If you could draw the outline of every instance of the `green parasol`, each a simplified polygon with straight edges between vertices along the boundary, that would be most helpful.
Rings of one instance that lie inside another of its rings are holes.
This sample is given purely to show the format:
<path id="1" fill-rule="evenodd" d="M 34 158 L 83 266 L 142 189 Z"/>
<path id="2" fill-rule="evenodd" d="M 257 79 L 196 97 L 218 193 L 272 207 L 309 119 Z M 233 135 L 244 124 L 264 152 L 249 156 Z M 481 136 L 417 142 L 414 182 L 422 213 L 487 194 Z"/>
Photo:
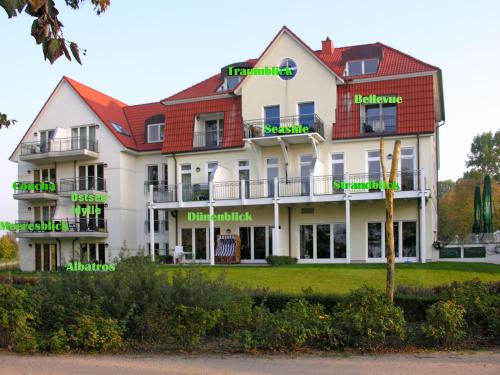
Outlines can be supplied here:
<path id="1" fill-rule="evenodd" d="M 474 219 L 472 227 L 472 233 L 478 234 L 481 232 L 482 224 L 482 215 L 481 194 L 480 187 L 478 184 L 475 188 L 474 203 Z"/>
<path id="2" fill-rule="evenodd" d="M 492 190 L 490 176 L 486 174 L 484 179 L 483 194 L 483 210 L 482 208 L 483 214 L 483 233 L 492 233 L 493 231 L 492 221 L 493 211 Z"/>

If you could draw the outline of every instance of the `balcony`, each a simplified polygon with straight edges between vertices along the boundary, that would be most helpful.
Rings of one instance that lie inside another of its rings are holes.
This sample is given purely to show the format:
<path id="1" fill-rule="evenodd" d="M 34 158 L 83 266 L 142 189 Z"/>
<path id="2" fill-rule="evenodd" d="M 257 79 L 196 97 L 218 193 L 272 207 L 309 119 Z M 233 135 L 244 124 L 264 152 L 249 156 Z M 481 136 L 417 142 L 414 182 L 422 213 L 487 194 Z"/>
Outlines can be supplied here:
<path id="1" fill-rule="evenodd" d="M 56 231 L 38 230 L 38 231 L 26 229 L 20 229 L 15 232 L 16 237 L 21 238 L 102 238 L 106 238 L 108 235 L 106 219 L 86 218 L 83 217 L 79 219 L 50 219 L 55 223 L 63 223 L 67 225 L 68 230 L 64 231 L 60 230 Z M 40 223 L 40 221 L 16 221 L 16 224 L 35 224 Z"/>
<path id="2" fill-rule="evenodd" d="M 313 115 L 291 116 L 286 116 L 274 119 L 268 122 L 264 119 L 259 119 L 244 121 L 244 138 L 250 139 L 254 142 L 262 146 L 273 146 L 277 145 L 276 138 L 286 138 L 286 143 L 293 144 L 308 143 L 310 135 L 319 141 L 324 141 L 324 126 L 323 122 L 317 114 Z M 272 133 L 265 133 L 265 125 L 275 128 L 291 127 L 299 125 L 310 128 L 308 133 L 293 134 L 289 133 L 284 134 Z"/>
<path id="3" fill-rule="evenodd" d="M 336 176 L 329 175 L 325 176 L 302 177 L 278 178 L 277 183 L 277 195 L 282 202 L 297 203 L 313 201 L 321 201 L 342 200 L 343 195 L 347 192 L 355 199 L 381 199 L 383 196 L 381 188 L 372 189 L 366 184 L 370 181 L 381 181 L 381 173 L 361 173 Z M 213 182 L 213 201 L 224 202 L 228 205 L 257 204 L 268 204 L 275 195 L 275 181 L 264 179 L 259 180 L 218 182 Z M 175 193 L 175 186 L 160 186 L 154 197 L 154 202 L 174 204 L 172 207 L 181 203 L 190 202 L 189 206 L 198 201 L 200 207 L 208 205 L 209 196 L 209 183 L 186 185 L 178 184 L 182 192 L 180 202 Z M 419 171 L 402 171 L 397 174 L 397 179 L 400 189 L 395 192 L 396 198 L 412 198 L 417 197 L 420 188 Z M 334 181 L 354 183 L 359 185 L 346 189 L 335 189 Z M 365 193 L 378 193 L 375 195 Z"/>
<path id="4" fill-rule="evenodd" d="M 60 198 L 57 192 L 57 185 L 55 191 L 45 191 L 25 189 L 18 189 L 14 190 L 13 198 L 17 200 L 23 200 L 33 202 L 37 202 L 56 201 Z M 48 184 L 52 182 L 46 181 L 31 181 L 27 182 L 23 181 L 18 184 L 24 184 L 28 185 L 33 184 Z"/>
<path id="5" fill-rule="evenodd" d="M 362 123 L 361 130 L 361 135 L 371 135 L 375 136 L 384 135 L 389 135 L 397 132 L 397 117 L 389 115 L 383 115 L 381 116 L 372 116 L 366 117 Z"/>
<path id="6" fill-rule="evenodd" d="M 49 141 L 27 142 L 21 144 L 20 160 L 35 163 L 57 162 L 75 160 L 88 160 L 97 159 L 99 156 L 97 141 L 82 137 L 77 137 L 73 138 L 57 138 Z"/>
<path id="7" fill-rule="evenodd" d="M 222 128 L 219 130 L 207 130 L 203 132 L 193 132 L 193 149 L 198 150 L 205 150 L 221 148 L 223 144 L 223 130 Z"/>
<path id="8" fill-rule="evenodd" d="M 157 233 L 162 232 L 162 233 L 166 232 L 167 229 L 168 231 L 168 221 L 164 220 L 154 220 L 153 227 L 154 225 L 154 232 Z M 150 233 L 151 228 L 149 220 L 145 220 L 144 223 L 144 229 L 146 234 Z"/>
<path id="9" fill-rule="evenodd" d="M 87 194 L 96 194 L 106 192 L 106 181 L 104 178 L 96 177 L 80 177 L 78 178 L 74 178 L 60 179 L 59 186 L 59 192 L 61 196 L 70 196 L 72 192 L 76 192 L 80 194 L 86 193 Z"/>

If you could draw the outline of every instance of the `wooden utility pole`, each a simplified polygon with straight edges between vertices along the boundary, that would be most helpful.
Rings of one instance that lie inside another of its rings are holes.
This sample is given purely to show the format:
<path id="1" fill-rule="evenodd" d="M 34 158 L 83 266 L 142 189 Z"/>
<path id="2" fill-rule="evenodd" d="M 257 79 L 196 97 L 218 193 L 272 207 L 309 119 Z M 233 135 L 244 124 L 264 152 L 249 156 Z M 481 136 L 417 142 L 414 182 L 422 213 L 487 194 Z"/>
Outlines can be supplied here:
<path id="1" fill-rule="evenodd" d="M 401 140 L 395 140 L 389 181 L 387 181 L 387 176 L 385 164 L 384 139 L 380 137 L 380 158 L 382 173 L 382 179 L 385 185 L 385 202 L 386 210 L 385 233 L 386 254 L 387 262 L 387 272 L 386 293 L 388 298 L 392 303 L 394 300 L 394 286 L 395 264 L 394 233 L 393 220 L 394 212 L 394 183 L 397 179 L 397 175 L 400 156 L 400 152 Z M 391 187 L 387 187 L 388 183 Z"/>

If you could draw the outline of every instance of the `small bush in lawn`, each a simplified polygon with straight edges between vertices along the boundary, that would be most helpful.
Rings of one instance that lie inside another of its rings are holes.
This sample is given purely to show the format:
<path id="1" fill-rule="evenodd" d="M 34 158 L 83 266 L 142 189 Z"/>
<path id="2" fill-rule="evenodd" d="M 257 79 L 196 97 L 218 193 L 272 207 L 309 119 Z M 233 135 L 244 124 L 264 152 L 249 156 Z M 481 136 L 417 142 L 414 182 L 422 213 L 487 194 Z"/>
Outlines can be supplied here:
<path id="1" fill-rule="evenodd" d="M 19 290 L 7 285 L 6 286 L 0 285 L 0 347 L 5 347 L 13 350 L 17 352 L 34 352 L 38 350 L 39 338 L 35 329 L 38 312 L 38 300 L 30 293 L 26 290 Z"/>
<path id="2" fill-rule="evenodd" d="M 271 264 L 273 266 L 277 266 L 288 265 L 297 263 L 297 258 L 292 257 L 288 256 L 275 256 L 271 255 L 266 258 L 267 263 Z"/>
<path id="3" fill-rule="evenodd" d="M 430 339 L 434 342 L 443 345 L 453 345 L 458 343 L 467 336 L 466 325 L 464 318 L 465 311 L 463 307 L 459 305 L 453 300 L 441 301 L 436 303 L 429 308 L 426 313 L 426 321 L 422 326 L 422 330 L 426 338 Z"/>
<path id="4" fill-rule="evenodd" d="M 96 317 L 85 315 L 81 315 L 75 319 L 75 324 L 68 327 L 69 343 L 73 349 L 79 349 L 92 352 L 98 352 L 114 350 L 120 348 L 122 341 L 122 329 L 116 320 L 109 318 Z"/>
<path id="5" fill-rule="evenodd" d="M 394 345 L 401 342 L 405 338 L 404 326 L 405 322 L 402 309 L 391 304 L 384 294 L 372 288 L 365 287 L 354 291 L 344 300 L 340 302 L 334 310 L 332 317 L 332 321 L 334 326 L 337 331 L 339 345 L 346 347 L 353 347 L 370 350 L 375 349 L 381 346 Z"/>
<path id="6" fill-rule="evenodd" d="M 177 340 L 177 342 L 181 349 L 191 349 L 199 347 L 203 343 L 208 331 L 214 328 L 219 321 L 221 314 L 221 310 L 218 309 L 210 311 L 199 307 L 195 307 L 180 305 L 174 309 L 173 315 L 168 318 L 170 335 Z"/>
<path id="7" fill-rule="evenodd" d="M 495 285 L 489 285 L 477 280 L 471 280 L 460 284 L 454 285 L 451 290 L 451 296 L 460 305 L 465 309 L 465 313 L 464 317 L 471 332 L 474 336 L 483 338 L 494 343 L 500 343 L 500 296 L 496 291 Z"/>

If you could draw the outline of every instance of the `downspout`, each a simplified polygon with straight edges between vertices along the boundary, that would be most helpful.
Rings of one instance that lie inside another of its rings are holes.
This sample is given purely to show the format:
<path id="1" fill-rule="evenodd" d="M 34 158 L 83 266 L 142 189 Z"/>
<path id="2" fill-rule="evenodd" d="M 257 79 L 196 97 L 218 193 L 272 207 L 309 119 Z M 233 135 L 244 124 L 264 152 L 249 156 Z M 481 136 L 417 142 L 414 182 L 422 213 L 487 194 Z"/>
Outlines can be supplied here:
<path id="1" fill-rule="evenodd" d="M 445 124 L 445 120 L 441 120 L 438 124 L 437 128 L 436 129 L 436 139 L 435 143 L 436 153 L 436 190 L 437 194 L 436 199 L 436 208 L 437 226 L 436 224 L 437 231 L 436 236 L 436 240 L 439 241 L 439 176 L 440 159 L 439 140 L 439 128 Z"/>
<path id="2" fill-rule="evenodd" d="M 291 258 L 291 206 L 288 206 L 288 254 Z"/>

